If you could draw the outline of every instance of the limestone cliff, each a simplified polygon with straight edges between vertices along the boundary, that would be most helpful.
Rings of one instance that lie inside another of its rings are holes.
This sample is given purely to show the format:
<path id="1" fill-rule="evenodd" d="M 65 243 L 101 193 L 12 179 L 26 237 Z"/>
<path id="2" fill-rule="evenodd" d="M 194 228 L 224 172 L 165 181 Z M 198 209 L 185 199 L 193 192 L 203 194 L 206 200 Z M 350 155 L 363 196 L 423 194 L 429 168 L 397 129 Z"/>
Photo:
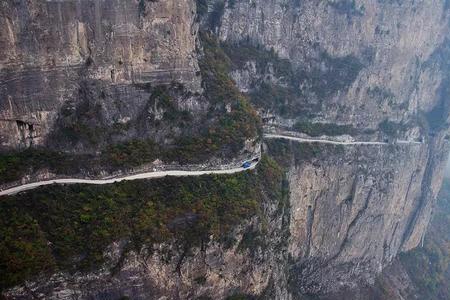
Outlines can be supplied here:
<path id="1" fill-rule="evenodd" d="M 250 55 L 236 55 L 237 50 L 230 56 L 238 61 L 232 74 L 242 91 L 248 93 L 257 107 L 266 115 L 276 118 L 275 125 L 313 132 L 308 127 L 295 125 L 307 118 L 312 125 L 325 123 L 335 127 L 344 125 L 353 136 L 387 135 L 396 139 L 425 140 L 423 145 L 399 145 L 387 147 L 368 146 L 361 149 L 345 149 L 344 153 L 331 153 L 319 160 L 290 164 L 288 173 L 291 195 L 291 212 L 289 252 L 297 262 L 293 268 L 295 284 L 303 294 L 325 293 L 373 279 L 371 274 L 382 270 L 398 253 L 416 247 L 423 238 L 440 184 L 447 150 L 448 94 L 448 59 L 446 53 L 448 45 L 448 12 L 446 2 L 433 3 L 406 1 L 235 1 L 224 4 L 221 20 L 212 26 L 225 44 L 247 51 L 251 48 L 274 52 L 280 57 L 268 63 Z M 263 102 L 264 93 L 269 93 L 278 103 Z M 279 69 L 290 67 L 288 72 Z"/>
<path id="2" fill-rule="evenodd" d="M 94 270 L 71 272 L 63 268 L 36 277 L 5 292 L 7 296 L 20 299 L 41 295 L 50 299 L 113 299 L 125 296 L 135 299 L 217 299 L 240 294 L 263 299 L 287 299 L 332 298 L 335 293 L 373 283 L 377 275 L 401 252 L 415 248 L 423 239 L 441 183 L 449 146 L 450 37 L 448 1 L 328 0 L 213 0 L 41 1 L 4 1 L 0 7 L 0 48 L 4 54 L 0 59 L 0 136 L 4 150 L 44 147 L 66 153 L 96 155 L 112 144 L 150 139 L 163 150 L 150 157 L 173 161 L 183 154 L 188 162 L 207 149 L 200 162 L 207 163 L 217 158 L 219 147 L 238 162 L 255 149 L 259 126 L 248 99 L 265 123 L 264 130 L 288 131 L 304 138 L 326 139 L 345 143 L 311 143 L 262 138 L 263 151 L 282 168 L 275 184 L 267 186 L 258 174 L 270 177 L 276 171 L 260 166 L 255 172 L 262 195 L 253 214 L 234 222 L 226 234 L 232 243 L 208 232 L 208 236 L 188 249 L 180 246 L 184 236 L 171 236 L 146 247 L 127 249 L 127 236 L 135 234 L 134 221 L 124 222 L 133 229 L 116 236 L 109 233 L 108 247 L 101 249 L 108 262 Z M 173 223 L 182 222 L 186 228 L 204 224 L 191 215 L 201 215 L 203 207 L 182 207 L 154 226 L 173 232 Z M 27 212 L 34 206 L 19 207 L 23 200 L 46 201 L 47 197 L 20 195 L 7 201 Z M 110 127 L 120 130 L 99 137 L 85 128 L 94 128 L 94 133 Z M 107 158 L 122 157 L 128 148 L 118 147 Z M 187 189 L 185 201 L 192 205 L 196 190 Z M 189 140 L 211 124 L 202 139 Z M 181 145 L 189 151 L 165 153 Z M 65 139 L 75 130 L 76 138 L 70 142 Z M 81 220 L 86 219 L 85 208 L 81 205 Z M 352 144 L 352 141 L 369 141 L 373 144 Z M 38 225 L 44 222 L 30 212 Z M 83 260 L 84 253 L 72 260 Z M 230 208 L 225 205 L 218 214 Z"/>
<path id="3" fill-rule="evenodd" d="M 272 49 L 282 58 L 288 59 L 292 64 L 297 76 L 292 83 L 298 91 L 290 105 L 294 113 L 299 110 L 308 111 L 316 117 L 326 122 L 351 123 L 356 127 L 373 128 L 386 119 L 405 123 L 422 111 L 428 112 L 438 103 L 441 84 L 446 76 L 446 70 L 439 70 L 439 64 L 434 59 L 440 45 L 447 43 L 445 39 L 448 33 L 448 13 L 445 1 L 432 2 L 400 1 L 349 1 L 345 0 L 333 1 L 324 0 L 308 1 L 252 1 L 233 1 L 233 5 L 226 4 L 220 24 L 216 29 L 222 40 L 237 44 L 247 41 L 255 45 L 261 45 L 268 50 Z M 280 78 L 280 86 L 291 82 L 292 78 Z M 286 114 L 293 119 L 302 116 Z"/>
<path id="4" fill-rule="evenodd" d="M 80 94 L 85 93 L 89 97 L 103 97 L 102 105 L 110 125 L 115 123 L 126 124 L 134 119 L 144 107 L 148 93 L 136 87 L 137 84 L 148 83 L 157 84 L 175 81 L 185 84 L 191 92 L 200 90 L 200 78 L 195 74 L 199 71 L 195 50 L 196 41 L 195 6 L 191 1 L 169 1 L 151 2 L 94 0 L 90 1 L 3 1 L 1 5 L 1 25 L 0 42 L 2 54 L 0 61 L 2 93 L 1 108 L 1 145 L 15 148 L 45 144 L 63 105 L 68 103 L 75 107 L 80 101 Z M 198 106 L 194 105 L 188 109 L 196 110 Z"/>
<path id="5" fill-rule="evenodd" d="M 258 149 L 257 136 L 258 121 L 253 110 L 224 73 L 218 82 L 211 82 L 217 69 L 208 51 L 203 51 L 199 43 L 195 1 L 108 1 L 100 0 L 84 1 L 69 0 L 65 1 L 3 1 L 0 7 L 0 47 L 2 55 L 0 62 L 0 149 L 6 168 L 15 172 L 0 171 L 0 185 L 4 186 L 57 176 L 98 177 L 155 168 L 159 165 L 200 164 L 218 165 L 232 162 L 234 158 L 240 163 Z M 214 86 L 228 85 L 221 95 Z M 51 157 L 58 157 L 56 165 L 51 163 Z"/>
<path id="6" fill-rule="evenodd" d="M 338 146 L 333 148 L 307 147 L 294 142 L 282 143 L 268 143 L 269 152 L 275 150 L 274 156 L 280 159 L 291 153 L 291 157 L 285 161 L 291 164 L 287 175 L 290 193 L 290 221 L 289 228 L 290 236 L 288 250 L 293 263 L 290 267 L 291 288 L 299 290 L 301 294 L 329 294 L 344 288 L 351 289 L 374 281 L 374 276 L 392 261 L 400 251 L 406 251 L 419 245 L 425 233 L 435 199 L 438 191 L 443 169 L 441 162 L 446 160 L 446 151 L 440 150 L 431 152 L 428 145 L 393 145 Z"/>

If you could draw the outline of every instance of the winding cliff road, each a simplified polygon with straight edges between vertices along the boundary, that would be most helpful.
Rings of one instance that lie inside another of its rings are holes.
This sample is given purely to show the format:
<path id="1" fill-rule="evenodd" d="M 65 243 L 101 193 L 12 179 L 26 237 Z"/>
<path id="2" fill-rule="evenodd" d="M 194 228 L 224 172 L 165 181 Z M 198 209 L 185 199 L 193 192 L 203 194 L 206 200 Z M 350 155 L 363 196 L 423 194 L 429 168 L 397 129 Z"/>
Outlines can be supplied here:
<path id="1" fill-rule="evenodd" d="M 326 144 L 345 145 L 378 145 L 401 144 L 422 144 L 422 142 L 412 141 L 398 140 L 393 143 L 384 142 L 362 141 L 341 141 L 322 139 L 302 138 L 289 135 L 279 134 L 270 134 L 268 133 L 263 135 L 266 139 L 284 139 L 291 140 L 303 143 L 322 143 Z"/>
<path id="2" fill-rule="evenodd" d="M 160 178 L 168 176 L 177 177 L 196 176 L 216 174 L 232 174 L 248 170 L 254 169 L 259 162 L 253 162 L 250 167 L 246 168 L 239 167 L 227 169 L 215 170 L 199 170 L 193 171 L 179 170 L 157 171 L 148 172 L 126 176 L 107 179 L 102 179 L 96 180 L 71 178 L 63 179 L 56 179 L 45 181 L 41 181 L 22 185 L 0 191 L 0 196 L 11 195 L 24 191 L 30 190 L 42 186 L 56 184 L 88 184 L 99 185 L 110 184 L 124 181 L 128 181 L 142 179 L 149 179 Z"/>
<path id="3" fill-rule="evenodd" d="M 11 195 L 36 188 L 42 186 L 56 184 L 90 184 L 97 185 L 110 184 L 124 181 L 128 181 L 140 179 L 147 179 L 160 178 L 168 176 L 178 177 L 207 175 L 214 174 L 232 174 L 248 170 L 254 169 L 259 162 L 252 162 L 249 168 L 237 167 L 227 169 L 211 170 L 195 170 L 191 171 L 183 170 L 154 171 L 114 178 L 97 180 L 93 179 L 79 179 L 75 178 L 57 179 L 35 182 L 22 185 L 0 191 L 0 196 Z M 384 142 L 354 141 L 338 141 L 322 139 L 317 139 L 303 138 L 280 134 L 268 134 L 264 134 L 264 138 L 271 139 L 284 139 L 291 140 L 302 143 L 319 143 L 341 145 L 387 145 L 390 143 Z M 396 144 L 422 144 L 421 142 L 411 141 L 405 141 L 397 140 Z"/>

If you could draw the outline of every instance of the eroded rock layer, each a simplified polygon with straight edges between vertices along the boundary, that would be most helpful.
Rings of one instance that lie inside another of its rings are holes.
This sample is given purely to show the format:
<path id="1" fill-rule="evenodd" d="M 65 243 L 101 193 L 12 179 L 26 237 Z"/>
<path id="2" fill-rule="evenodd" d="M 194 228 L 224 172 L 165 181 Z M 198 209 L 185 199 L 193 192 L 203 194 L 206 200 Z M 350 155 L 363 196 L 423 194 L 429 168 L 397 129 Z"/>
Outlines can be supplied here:
<path id="1" fill-rule="evenodd" d="M 30 278 L 25 284 L 8 288 L 6 296 L 21 299 L 40 294 L 49 299 L 114 299 L 126 296 L 135 299 L 220 299 L 239 294 L 264 299 L 288 299 L 333 298 L 334 293 L 373 283 L 377 275 L 400 253 L 417 247 L 423 240 L 441 183 L 449 148 L 450 41 L 448 1 L 326 0 L 213 0 L 15 1 L 0 3 L 0 143 L 7 150 L 41 146 L 73 153 L 95 153 L 112 143 L 151 138 L 158 145 L 188 145 L 187 158 L 196 157 L 199 149 L 207 149 L 208 155 L 217 149 L 216 140 L 225 140 L 235 145 L 225 147 L 238 163 L 259 148 L 259 140 L 272 165 L 257 166 L 255 173 L 267 178 L 279 171 L 276 183 L 267 186 L 261 177 L 256 178 L 262 194 L 253 215 L 234 221 L 224 240 L 211 233 L 198 244 L 186 249 L 176 236 L 140 249 L 123 249 L 129 240 L 119 238 L 103 250 L 108 262 L 94 270 L 71 273 L 62 269 Z M 171 231 L 177 221 L 186 228 L 203 223 L 194 218 L 204 207 L 182 208 L 155 227 Z M 295 141 L 279 138 L 265 138 L 258 125 L 242 122 L 256 116 L 248 102 L 248 98 L 265 124 L 264 130 L 288 131 L 304 139 L 315 138 L 320 142 Z M 209 135 L 190 144 L 185 139 L 211 123 L 218 125 L 207 129 Z M 65 140 L 71 133 L 61 127 L 83 133 L 73 144 Z M 197 191 L 186 189 L 186 201 L 190 204 Z M 87 128 L 108 133 L 107 137 L 98 137 Z M 179 111 L 188 112 L 190 122 L 185 123 Z M 21 195 L 11 200 L 21 204 Z M 102 131 L 112 127 L 120 132 Z M 74 260 L 89 256 L 85 252 Z M 236 139 L 233 134 L 246 131 Z M 364 297 L 354 293 L 354 300 Z M 122 153 L 113 152 L 115 159 Z"/>
<path id="2" fill-rule="evenodd" d="M 109 114 L 106 118 L 109 126 L 130 122 L 144 109 L 148 94 L 143 93 L 136 85 L 148 83 L 155 85 L 176 82 L 182 83 L 191 91 L 200 91 L 197 59 L 195 49 L 197 34 L 197 27 L 194 22 L 195 16 L 195 4 L 190 1 L 112 1 L 95 0 L 89 1 L 68 0 L 64 1 L 3 1 L 1 5 L 0 20 L 1 25 L 0 44 L 2 55 L 0 62 L 1 78 L 0 126 L 1 146 L 15 148 L 45 144 L 63 105 L 69 103 L 71 107 L 76 107 L 84 96 L 99 98 L 99 102 Z"/>

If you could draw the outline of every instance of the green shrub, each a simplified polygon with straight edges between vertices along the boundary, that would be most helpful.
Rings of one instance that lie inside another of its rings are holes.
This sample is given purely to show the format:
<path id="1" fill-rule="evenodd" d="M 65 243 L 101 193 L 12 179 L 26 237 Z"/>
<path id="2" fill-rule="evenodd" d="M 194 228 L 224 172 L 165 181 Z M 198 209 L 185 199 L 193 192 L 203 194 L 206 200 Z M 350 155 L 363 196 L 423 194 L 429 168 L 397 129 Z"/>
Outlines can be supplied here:
<path id="1" fill-rule="evenodd" d="M 220 26 L 220 24 L 225 8 L 225 4 L 224 0 L 219 0 L 214 3 L 213 9 L 211 12 L 209 16 L 209 28 L 213 29 L 214 30 Z"/>
<path id="2" fill-rule="evenodd" d="M 147 105 L 152 107 L 156 102 L 164 111 L 163 123 L 166 127 L 173 126 L 179 127 L 183 132 L 178 136 L 173 136 L 174 142 L 168 145 L 160 146 L 150 139 L 144 136 L 123 142 L 112 142 L 114 135 L 122 135 L 132 126 L 147 132 L 147 127 L 154 128 L 155 124 L 150 124 L 146 115 L 136 124 L 115 124 L 109 127 L 103 117 L 102 106 L 96 102 L 91 90 L 84 84 L 80 89 L 82 102 L 73 109 L 69 103 L 63 107 L 60 118 L 56 127 L 59 128 L 52 136 L 53 141 L 64 148 L 68 145 L 90 144 L 98 154 L 82 155 L 59 152 L 49 149 L 34 149 L 0 154 L 0 181 L 4 183 L 17 180 L 24 176 L 46 168 L 59 175 L 71 175 L 81 173 L 97 174 L 103 170 L 112 171 L 129 169 L 153 161 L 158 158 L 166 162 L 193 163 L 202 163 L 213 157 L 227 158 L 235 156 L 243 147 L 246 140 L 257 139 L 261 132 L 260 120 L 247 98 L 240 93 L 235 84 L 228 75 L 230 68 L 230 61 L 220 46 L 216 38 L 209 34 L 202 32 L 201 37 L 204 48 L 204 55 L 200 61 L 205 96 L 211 105 L 211 110 L 196 125 L 192 121 L 192 115 L 187 111 L 178 110 L 173 98 L 184 91 L 183 87 L 176 84 L 152 87 L 148 84 L 135 86 L 151 93 Z"/>
<path id="3" fill-rule="evenodd" d="M 231 61 L 231 69 L 241 69 L 243 65 L 249 61 L 255 61 L 258 73 L 263 74 L 267 71 L 269 64 L 273 72 L 275 77 L 281 80 L 284 84 L 277 84 L 266 81 L 257 82 L 249 94 L 251 102 L 255 105 L 278 113 L 282 115 L 292 115 L 297 113 L 298 109 L 296 104 L 296 100 L 300 95 L 300 91 L 298 85 L 300 78 L 294 70 L 289 60 L 279 58 L 277 54 L 272 50 L 266 50 L 262 45 L 254 45 L 248 41 L 242 41 L 236 44 L 228 43 L 222 44 L 222 47 Z"/>
<path id="4" fill-rule="evenodd" d="M 13 286 L 21 283 L 24 279 L 29 278 L 39 273 L 43 273 L 52 272 L 55 268 L 55 262 L 45 236 L 36 220 L 31 217 L 30 214 L 24 212 L 9 202 L 2 203 L 0 223 L 0 271 L 2 275 L 0 277 L 0 291 L 5 287 Z"/>
<path id="5" fill-rule="evenodd" d="M 152 162 L 157 159 L 160 153 L 160 150 L 157 144 L 150 140 L 134 140 L 120 144 L 112 145 L 107 147 L 105 151 L 103 151 L 101 155 L 102 165 L 110 167 L 122 169 L 125 168 L 136 167 L 143 164 Z"/>
<path id="6" fill-rule="evenodd" d="M 196 0 L 197 14 L 200 18 L 201 17 L 207 14 L 208 10 L 208 0 Z"/>
<path id="7" fill-rule="evenodd" d="M 0 202 L 0 272 L 0 289 L 4 289 L 49 272 L 57 270 L 79 271 L 96 269 L 105 262 L 104 251 L 114 241 L 126 241 L 122 255 L 131 250 L 140 251 L 144 246 L 152 249 L 152 245 L 176 239 L 178 244 L 189 253 L 189 249 L 207 243 L 210 237 L 220 240 L 228 234 L 232 228 L 246 219 L 258 213 L 262 200 L 265 195 L 281 188 L 282 176 L 276 164 L 268 158 L 263 157 L 257 170 L 232 175 L 210 176 L 175 178 L 171 177 L 158 179 L 126 182 L 100 186 L 81 185 L 59 186 L 49 186 L 37 189 L 32 192 L 2 198 Z"/>
<path id="8" fill-rule="evenodd" d="M 279 165 L 286 169 L 291 167 L 293 162 L 299 166 L 302 162 L 316 160 L 323 160 L 328 158 L 331 156 L 341 155 L 345 152 L 345 148 L 343 145 L 339 145 L 316 143 L 299 143 L 292 141 L 271 139 L 265 141 L 269 153 Z"/>
<path id="9" fill-rule="evenodd" d="M 207 279 L 206 278 L 205 276 L 198 276 L 200 277 L 196 277 L 194 280 L 194 282 L 200 285 L 201 285 L 205 284 Z"/>
<path id="10" fill-rule="evenodd" d="M 229 75 L 231 64 L 230 60 L 223 50 L 215 37 L 202 31 L 200 35 L 204 49 L 204 55 L 200 61 L 200 65 L 206 96 L 212 104 L 220 109 L 213 111 L 213 115 L 217 115 L 217 121 L 210 125 L 206 133 L 203 134 L 203 139 L 206 143 L 201 144 L 209 150 L 220 149 L 225 151 L 234 153 L 241 149 L 245 140 L 257 138 L 261 133 L 261 125 L 260 120 L 247 98 L 242 95 Z M 230 106 L 231 112 L 223 111 L 226 105 Z"/>
<path id="11" fill-rule="evenodd" d="M 221 45 L 224 51 L 231 61 L 231 67 L 234 69 L 240 69 L 243 65 L 249 61 L 256 61 L 256 66 L 259 72 L 264 72 L 269 65 L 273 66 L 274 75 L 279 78 L 283 78 L 287 83 L 295 83 L 298 77 L 294 71 L 293 67 L 289 60 L 280 58 L 273 49 L 269 50 L 265 49 L 264 46 L 258 44 L 254 45 L 249 41 L 243 41 L 234 44 L 232 43 L 224 43 Z"/>
<path id="12" fill-rule="evenodd" d="M 294 130 L 307 134 L 313 137 L 323 135 L 335 136 L 348 134 L 349 135 L 353 135 L 357 133 L 357 130 L 353 126 L 349 125 L 342 125 L 326 123 L 314 123 L 306 121 L 298 121 L 294 126 Z"/>
<path id="13" fill-rule="evenodd" d="M 407 126 L 401 123 L 397 123 L 386 119 L 382 122 L 380 123 L 378 127 L 381 132 L 390 137 L 392 137 L 396 138 L 400 136 L 402 132 L 404 132 L 407 128 Z"/>
<path id="14" fill-rule="evenodd" d="M 341 57 L 333 57 L 325 52 L 321 52 L 320 59 L 316 62 L 316 66 L 311 72 L 301 71 L 300 70 L 302 81 L 310 85 L 313 92 L 321 99 L 329 98 L 337 92 L 343 90 L 348 89 L 356 79 L 364 66 L 362 62 L 356 57 L 352 55 L 349 55 Z M 319 67 L 320 66 L 325 66 L 325 68 Z"/>
<path id="15" fill-rule="evenodd" d="M 278 82 L 273 82 L 261 78 L 252 83 L 250 95 L 252 103 L 259 107 L 273 111 L 284 116 L 313 115 L 321 104 L 308 105 L 306 109 L 304 103 L 308 102 L 307 98 L 314 94 L 322 101 L 329 98 L 338 92 L 349 88 L 357 78 L 364 65 L 357 57 L 350 55 L 339 57 L 333 57 L 325 52 L 321 52 L 319 58 L 311 60 L 309 68 L 294 68 L 289 60 L 280 58 L 273 50 L 268 50 L 252 41 L 248 40 L 237 43 L 225 43 L 221 45 L 231 62 L 227 63 L 229 68 L 241 70 L 244 64 L 250 61 L 255 61 L 258 74 L 264 75 L 268 73 L 269 67 Z"/>
<path id="16" fill-rule="evenodd" d="M 70 157 L 70 156 L 60 152 L 52 151 L 45 149 L 38 148 L 36 149 L 28 149 L 23 151 L 0 153 L 0 183 L 9 182 L 18 180 L 27 173 L 31 173 L 43 168 L 49 168 L 51 172 L 64 173 L 74 169 L 78 170 L 78 166 L 82 161 L 86 160 L 86 156 L 80 155 L 78 160 Z"/>
<path id="17" fill-rule="evenodd" d="M 261 231 L 260 229 L 254 228 L 248 228 L 248 230 L 244 232 L 242 239 L 239 244 L 238 246 L 238 250 L 241 251 L 248 250 L 251 256 L 254 257 L 256 253 L 257 250 L 261 248 L 264 251 L 266 248 L 267 242 L 265 239 L 264 235 Z"/>
<path id="18" fill-rule="evenodd" d="M 378 86 L 376 86 L 372 88 L 368 88 L 367 93 L 370 97 L 376 99 L 379 103 L 380 105 L 383 101 L 387 101 L 390 106 L 392 106 L 396 101 L 395 93 L 394 95 L 390 90 L 387 90 Z"/>

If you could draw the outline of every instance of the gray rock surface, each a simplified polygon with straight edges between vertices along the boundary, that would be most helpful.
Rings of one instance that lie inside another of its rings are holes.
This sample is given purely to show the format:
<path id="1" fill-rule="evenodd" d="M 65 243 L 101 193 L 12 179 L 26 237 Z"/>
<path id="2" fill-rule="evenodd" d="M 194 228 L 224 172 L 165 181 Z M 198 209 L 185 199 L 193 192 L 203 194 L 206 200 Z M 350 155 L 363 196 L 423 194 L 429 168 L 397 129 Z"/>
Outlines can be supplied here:
<path id="1" fill-rule="evenodd" d="M 400 251 L 406 251 L 418 246 L 424 236 L 441 182 L 443 170 L 442 162 L 448 150 L 448 142 L 439 149 L 429 149 L 434 145 L 393 145 L 347 146 L 341 149 L 330 150 L 316 158 L 300 161 L 291 166 L 288 175 L 290 190 L 290 237 L 288 249 L 292 259 L 296 262 L 291 270 L 295 285 L 304 294 L 320 294 L 338 291 L 343 288 L 357 288 L 359 284 L 373 283 L 376 275 L 395 258 Z M 299 147 L 295 142 L 291 142 L 291 147 Z"/>
<path id="2" fill-rule="evenodd" d="M 201 79 L 197 75 L 199 71 L 196 52 L 197 26 L 194 22 L 195 16 L 195 4 L 191 1 L 105 1 L 101 0 L 33 1 L 8 1 L 0 3 L 0 50 L 2 54 L 0 60 L 0 146 L 11 148 L 21 148 L 31 145 L 45 145 L 64 103 L 73 109 L 86 97 L 101 99 L 97 102 L 102 106 L 108 126 L 134 121 L 145 108 L 149 94 L 135 85 L 149 83 L 153 85 L 180 82 L 191 92 L 199 92 Z M 179 105 L 195 112 L 205 108 L 192 98 L 180 100 Z"/>
<path id="3" fill-rule="evenodd" d="M 339 1 L 317 0 L 313 1 L 259 0 L 242 0 L 226 6 L 218 31 L 222 40 L 233 43 L 245 41 L 273 50 L 282 58 L 288 59 L 305 78 L 298 79 L 296 88 L 300 91 L 296 105 L 311 110 L 320 119 L 327 122 L 349 123 L 362 128 L 376 128 L 379 123 L 386 119 L 398 122 L 407 122 L 421 111 L 428 112 L 438 103 L 440 84 L 445 80 L 446 72 L 439 69 L 439 64 L 433 63 L 433 55 L 442 43 L 446 43 L 445 39 L 448 33 L 448 12 L 445 1 L 430 2 L 422 1 L 377 1 L 373 0 Z M 247 70 L 241 77 L 247 81 L 246 76 Z M 318 76 L 317 82 L 310 79 Z"/>
<path id="4" fill-rule="evenodd" d="M 361 146 L 307 146 L 294 142 L 266 142 L 265 151 L 276 158 L 285 168 L 290 194 L 290 210 L 281 214 L 275 212 L 277 206 L 268 199 L 264 213 L 267 223 L 266 247 L 241 250 L 236 246 L 228 249 L 217 242 L 196 250 L 179 265 L 178 260 L 183 254 L 174 241 L 159 246 L 161 251 L 147 257 L 145 252 L 131 254 L 118 274 L 111 275 L 107 269 L 88 274 L 55 274 L 50 281 L 43 280 L 10 290 L 7 295 L 21 299 L 29 298 L 30 290 L 49 299 L 113 299 L 126 295 L 134 299 L 195 299 L 200 295 L 221 299 L 238 291 L 271 299 L 302 299 L 303 295 L 320 295 L 373 283 L 375 278 L 399 253 L 416 247 L 424 236 L 441 182 L 448 151 L 449 89 L 448 60 L 449 14 L 447 1 L 327 0 L 225 0 L 223 15 L 214 10 L 216 6 L 209 0 L 209 13 L 203 19 L 202 26 L 208 26 L 204 20 L 212 14 L 220 16 L 213 29 L 224 43 L 233 44 L 244 41 L 271 50 L 289 61 L 299 78 L 295 83 L 298 94 L 292 106 L 299 111 L 308 111 L 316 121 L 334 124 L 348 124 L 360 129 L 377 129 L 384 120 L 406 125 L 401 138 L 421 138 L 423 144 L 397 144 Z M 196 50 L 198 24 L 193 0 L 139 1 L 68 1 L 5 1 L 0 4 L 0 82 L 0 141 L 4 147 L 14 148 L 47 143 L 61 107 L 77 97 L 83 84 L 95 84 L 86 91 L 101 95 L 103 88 L 107 96 L 101 102 L 111 123 L 137 119 L 151 93 L 135 84 L 182 82 L 188 92 L 201 93 Z M 266 80 L 280 86 L 286 85 L 286 78 L 276 78 L 272 69 L 258 70 L 256 61 L 250 60 L 232 71 L 232 75 L 243 92 L 250 93 L 267 74 L 272 75 Z M 177 104 L 198 115 L 207 111 L 201 97 L 182 95 Z M 256 217 L 236 228 L 233 235 L 239 244 L 245 231 L 264 223 Z M 142 133 L 128 133 L 133 136 L 151 135 L 163 143 L 167 132 L 159 133 L 145 127 Z M 279 119 L 302 119 L 304 115 L 285 116 L 272 112 L 264 112 Z M 152 118 L 159 119 L 162 113 L 157 106 L 147 107 Z M 113 255 L 120 246 L 119 240 L 106 254 Z M 169 249 L 175 254 L 166 261 L 163 253 Z"/>

